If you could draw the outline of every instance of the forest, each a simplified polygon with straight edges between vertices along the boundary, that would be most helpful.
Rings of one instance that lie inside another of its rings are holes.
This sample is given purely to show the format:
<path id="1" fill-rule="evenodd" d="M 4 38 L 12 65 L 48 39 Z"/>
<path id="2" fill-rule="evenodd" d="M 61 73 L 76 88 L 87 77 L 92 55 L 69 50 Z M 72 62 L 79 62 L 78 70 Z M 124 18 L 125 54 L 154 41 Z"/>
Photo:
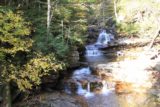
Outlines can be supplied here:
<path id="1" fill-rule="evenodd" d="M 160 0 L 0 0 L 0 107 L 143 107 L 156 107 L 160 106 L 160 41 L 159 35 L 160 33 Z M 113 91 L 109 95 L 105 97 L 101 95 L 104 90 Z M 144 102 L 148 101 L 148 103 L 142 104 L 136 100 L 136 98 L 141 100 L 145 98 Z M 132 99 L 133 105 L 127 100 L 128 96 Z M 120 69 L 116 67 L 120 65 Z M 141 94 L 137 94 L 139 91 Z M 145 94 L 141 95 L 144 92 Z"/>

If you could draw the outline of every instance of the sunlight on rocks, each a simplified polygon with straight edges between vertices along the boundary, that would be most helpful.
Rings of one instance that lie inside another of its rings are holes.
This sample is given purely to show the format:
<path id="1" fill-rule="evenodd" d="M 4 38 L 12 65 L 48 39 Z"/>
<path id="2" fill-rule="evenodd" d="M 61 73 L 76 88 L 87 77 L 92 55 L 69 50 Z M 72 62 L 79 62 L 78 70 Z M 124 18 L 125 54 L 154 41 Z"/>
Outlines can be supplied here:
<path id="1" fill-rule="evenodd" d="M 139 60 L 128 61 L 120 62 L 122 63 L 121 66 L 122 70 L 121 68 L 119 72 L 118 70 L 115 75 L 115 78 L 118 80 L 130 82 L 136 84 L 140 86 L 144 86 L 151 87 L 150 79 L 150 75 L 149 72 L 147 72 L 146 68 L 147 66 L 150 62 L 146 59 L 137 59 Z"/>

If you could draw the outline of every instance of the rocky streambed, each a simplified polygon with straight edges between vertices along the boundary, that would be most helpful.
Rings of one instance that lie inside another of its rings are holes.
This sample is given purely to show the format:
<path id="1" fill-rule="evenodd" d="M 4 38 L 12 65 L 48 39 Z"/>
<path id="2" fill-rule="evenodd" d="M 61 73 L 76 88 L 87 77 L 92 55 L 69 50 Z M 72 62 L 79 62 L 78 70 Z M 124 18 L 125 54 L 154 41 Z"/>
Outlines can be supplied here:
<path id="1" fill-rule="evenodd" d="M 123 47 L 115 49 L 116 50 L 103 48 L 98 50 L 95 43 L 94 47 L 92 44 L 87 46 L 86 50 L 85 61 L 87 61 L 88 67 L 82 67 L 74 71 L 74 72 L 70 79 L 75 86 L 74 90 L 70 91 L 69 94 L 76 94 L 84 97 L 87 102 L 89 107 L 160 107 L 160 86 L 159 81 L 160 75 L 159 77 L 160 72 L 159 67 L 160 59 L 159 54 L 157 46 L 148 51 L 146 46 L 135 47 L 135 46 L 128 48 Z M 74 73 L 78 72 L 78 76 L 75 77 Z M 80 83 L 80 88 L 79 86 Z"/>
<path id="2" fill-rule="evenodd" d="M 50 93 L 39 95 L 28 100 L 25 104 L 34 107 L 159 107 L 160 105 L 160 61 L 159 52 L 156 50 L 159 48 L 158 45 L 150 51 L 146 51 L 146 47 L 139 47 L 127 48 L 121 46 L 120 48 L 116 46 L 112 45 L 111 48 L 104 44 L 103 43 L 109 42 L 109 40 L 105 41 L 103 39 L 99 38 L 97 42 L 94 44 L 87 45 L 84 57 L 80 59 L 82 66 L 73 70 L 71 75 L 63 75 L 66 77 L 62 81 L 61 85 L 63 88 L 60 92 Z M 105 48 L 100 47 L 105 45 Z M 17 107 L 22 107 L 20 106 L 14 106 Z M 108 37 L 106 35 L 105 39 Z"/>

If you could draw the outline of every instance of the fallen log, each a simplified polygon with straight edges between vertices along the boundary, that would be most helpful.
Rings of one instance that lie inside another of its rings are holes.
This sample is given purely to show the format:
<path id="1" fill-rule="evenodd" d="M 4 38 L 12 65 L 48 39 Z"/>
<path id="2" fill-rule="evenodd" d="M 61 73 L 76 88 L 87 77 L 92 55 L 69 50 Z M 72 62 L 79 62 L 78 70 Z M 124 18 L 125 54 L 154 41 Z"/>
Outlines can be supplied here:
<path id="1" fill-rule="evenodd" d="M 160 26 L 159 28 L 156 32 L 156 33 L 149 46 L 148 50 L 151 49 L 154 43 L 154 42 L 159 35 L 160 33 Z"/>
<path id="2" fill-rule="evenodd" d="M 133 47 L 131 48 L 136 47 L 142 47 L 147 46 L 150 42 L 151 44 L 151 39 L 143 39 L 138 38 L 134 39 L 127 39 L 129 40 L 126 39 L 125 41 L 122 39 L 115 40 L 114 42 L 108 45 L 108 47 L 102 48 L 100 48 L 105 50 L 108 49 L 118 48 L 122 48 L 123 47 L 128 48 Z M 156 38 L 158 39 L 154 40 L 154 44 L 159 44 L 160 42 L 160 38 Z"/>

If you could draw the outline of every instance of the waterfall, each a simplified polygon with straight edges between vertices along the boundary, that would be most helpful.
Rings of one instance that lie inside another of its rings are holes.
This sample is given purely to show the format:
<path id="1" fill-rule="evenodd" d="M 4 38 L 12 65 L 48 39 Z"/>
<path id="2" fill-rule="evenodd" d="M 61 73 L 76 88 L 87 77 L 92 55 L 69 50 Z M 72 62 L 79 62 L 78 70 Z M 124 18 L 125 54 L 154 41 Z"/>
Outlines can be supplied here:
<path id="1" fill-rule="evenodd" d="M 91 73 L 91 71 L 89 67 L 84 67 L 86 68 L 82 68 L 74 71 L 72 78 L 76 80 L 83 80 L 83 77 L 87 75 L 90 75 Z M 83 89 L 82 84 L 80 82 L 76 82 L 77 86 L 77 94 L 82 95 L 84 95 L 85 96 L 87 92 L 87 89 Z"/>
<path id="2" fill-rule="evenodd" d="M 102 94 L 107 95 L 109 94 L 110 90 L 108 89 L 108 85 L 106 81 L 104 79 L 102 82 L 103 87 L 102 88 Z"/>
<path id="3" fill-rule="evenodd" d="M 75 70 L 72 76 L 72 79 L 75 84 L 76 84 L 77 88 L 76 93 L 79 95 L 81 95 L 87 98 L 94 96 L 94 94 L 95 93 L 91 92 L 91 88 L 92 78 L 95 78 L 93 77 L 92 76 L 91 71 L 89 67 L 85 67 L 80 69 Z M 88 62 L 96 62 L 101 61 L 99 62 L 104 62 L 105 58 L 105 57 L 102 52 L 99 48 L 103 47 L 109 43 L 112 39 L 114 39 L 112 35 L 105 32 L 107 31 L 103 30 L 99 35 L 99 36 L 96 43 L 88 45 L 84 48 L 86 48 L 85 56 Z M 107 94 L 108 92 L 108 87 L 106 82 L 104 80 L 102 84 L 103 84 L 102 92 L 103 94 Z M 70 89 L 66 87 L 65 90 L 67 93 L 71 93 Z M 87 80 L 87 85 L 86 83 Z"/>
<path id="4" fill-rule="evenodd" d="M 88 82 L 87 85 L 87 93 L 85 95 L 86 99 L 87 98 L 94 96 L 94 95 L 95 94 L 90 91 L 91 87 L 90 86 L 90 82 Z"/>
<path id="5" fill-rule="evenodd" d="M 77 82 L 78 87 L 77 88 L 77 94 L 81 95 L 85 95 L 87 91 L 88 90 L 83 89 L 82 84 L 79 82 Z"/>
<path id="6" fill-rule="evenodd" d="M 81 76 L 82 75 L 90 75 L 91 73 L 91 71 L 89 67 L 84 67 L 86 68 L 82 68 L 74 71 L 73 76 L 73 77 L 77 75 Z"/>
<path id="7" fill-rule="evenodd" d="M 88 82 L 87 87 L 87 91 L 90 92 L 90 87 L 91 89 L 90 85 L 90 82 Z"/>
<path id="8" fill-rule="evenodd" d="M 109 42 L 111 42 L 114 38 L 115 37 L 111 34 L 109 33 L 106 33 L 106 30 L 103 30 L 99 35 L 98 39 L 97 40 L 96 45 L 105 46 L 107 46 Z"/>
<path id="9" fill-rule="evenodd" d="M 89 67 L 84 67 L 86 68 L 83 68 L 75 70 L 72 76 L 72 79 L 76 79 L 77 80 L 78 79 L 79 80 L 83 78 L 84 76 L 92 74 L 91 73 L 91 71 Z"/>
<path id="10" fill-rule="evenodd" d="M 108 46 L 109 43 L 113 40 L 114 40 L 114 36 L 112 34 L 108 33 L 106 33 L 106 30 L 103 30 L 99 35 L 96 43 L 89 45 L 86 46 L 86 54 L 87 58 L 89 56 L 102 56 L 103 55 L 101 51 L 100 52 L 99 48 L 103 48 Z"/>
<path id="11" fill-rule="evenodd" d="M 84 76 L 86 79 L 88 75 L 91 75 L 91 71 L 89 67 L 84 67 L 86 68 L 82 68 L 74 71 L 72 78 L 75 80 L 77 80 L 77 83 L 76 81 L 77 87 L 77 94 L 82 95 L 86 97 L 90 97 L 94 95 L 90 90 L 91 87 L 90 86 L 91 83 L 89 82 L 87 83 L 87 87 L 85 88 L 82 87 L 82 83 L 78 81 L 78 80 L 83 81 L 85 81 Z"/>
<path id="12" fill-rule="evenodd" d="M 92 45 L 87 45 L 86 48 L 86 56 L 101 56 L 102 54 L 100 50 L 98 48 L 98 46 L 97 48 L 94 44 Z"/>

